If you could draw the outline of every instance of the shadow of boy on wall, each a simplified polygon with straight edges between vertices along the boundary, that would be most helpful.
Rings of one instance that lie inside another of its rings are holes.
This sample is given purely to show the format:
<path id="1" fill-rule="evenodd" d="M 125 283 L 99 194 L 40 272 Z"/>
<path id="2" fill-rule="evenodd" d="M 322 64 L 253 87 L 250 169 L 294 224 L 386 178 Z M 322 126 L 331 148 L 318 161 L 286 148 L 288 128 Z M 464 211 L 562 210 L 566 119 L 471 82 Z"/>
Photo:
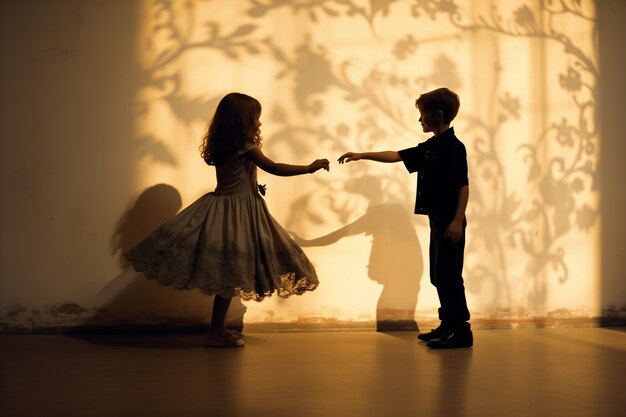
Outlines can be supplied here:
<path id="1" fill-rule="evenodd" d="M 381 179 L 373 176 L 366 176 L 350 181 L 346 186 L 346 191 L 363 195 L 369 202 L 366 213 L 355 221 L 326 235 L 313 239 L 305 239 L 292 232 L 296 241 L 303 247 L 320 246 L 327 246 L 345 237 L 363 234 L 372 236 L 372 243 L 368 266 L 368 277 L 383 286 L 376 308 L 376 329 L 380 332 L 398 330 L 418 331 L 418 328 L 414 318 L 420 286 L 420 281 L 424 268 L 420 243 L 406 208 L 400 203 L 382 203 L 383 192 Z"/>

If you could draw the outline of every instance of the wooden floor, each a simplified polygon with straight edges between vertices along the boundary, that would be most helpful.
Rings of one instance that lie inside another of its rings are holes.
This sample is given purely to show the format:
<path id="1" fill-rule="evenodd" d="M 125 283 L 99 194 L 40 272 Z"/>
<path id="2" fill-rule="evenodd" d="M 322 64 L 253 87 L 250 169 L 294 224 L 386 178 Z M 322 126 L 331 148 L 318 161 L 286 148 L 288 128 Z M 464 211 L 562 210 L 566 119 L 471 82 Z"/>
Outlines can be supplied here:
<path id="1" fill-rule="evenodd" d="M 44 336 L 0 336 L 0 415 L 4 417 L 21 416 L 175 416 L 325 417 L 524 416 L 574 416 L 597 417 L 626 415 L 626 332 L 622 329 L 586 327 L 579 328 L 496 330 L 476 330 L 474 348 L 435 352 L 416 340 L 415 332 L 377 333 L 372 331 L 251 333 L 246 335 L 247 347 L 240 349 L 207 349 L 201 347 L 202 335 Z"/>

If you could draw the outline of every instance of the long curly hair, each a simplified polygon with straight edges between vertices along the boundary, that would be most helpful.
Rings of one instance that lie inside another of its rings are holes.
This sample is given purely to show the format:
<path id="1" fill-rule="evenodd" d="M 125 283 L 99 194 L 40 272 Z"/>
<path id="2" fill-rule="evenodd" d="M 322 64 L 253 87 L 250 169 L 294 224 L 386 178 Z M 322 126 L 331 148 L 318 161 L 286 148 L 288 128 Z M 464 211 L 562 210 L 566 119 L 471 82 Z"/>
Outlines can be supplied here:
<path id="1" fill-rule="evenodd" d="M 257 122 L 262 110 L 260 102 L 253 97 L 240 93 L 232 92 L 222 98 L 218 105 L 213 118 L 206 133 L 203 137 L 200 147 L 201 156 L 208 165 L 218 165 L 234 155 L 243 148 L 246 143 L 253 143 L 260 148 L 262 140 Z"/>

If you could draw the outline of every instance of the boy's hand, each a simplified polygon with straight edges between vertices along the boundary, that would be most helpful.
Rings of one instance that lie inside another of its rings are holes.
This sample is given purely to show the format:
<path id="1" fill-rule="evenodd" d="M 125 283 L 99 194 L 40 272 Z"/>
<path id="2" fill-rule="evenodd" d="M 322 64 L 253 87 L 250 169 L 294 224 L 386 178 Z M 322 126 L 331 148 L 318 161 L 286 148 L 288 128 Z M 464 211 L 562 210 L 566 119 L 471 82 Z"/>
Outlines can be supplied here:
<path id="1" fill-rule="evenodd" d="M 338 158 L 338 162 L 341 164 L 345 163 L 343 162 L 357 161 L 361 159 L 361 154 L 352 152 L 347 152 Z"/>
<path id="2" fill-rule="evenodd" d="M 449 239 L 453 244 L 459 241 L 463 235 L 463 226 L 462 228 L 463 222 L 461 221 L 453 220 L 449 225 L 445 232 L 444 236 Z"/>
<path id="3" fill-rule="evenodd" d="M 309 173 L 313 173 L 319 170 L 320 169 L 324 169 L 329 172 L 329 161 L 326 159 L 317 159 L 308 166 L 309 170 Z"/>

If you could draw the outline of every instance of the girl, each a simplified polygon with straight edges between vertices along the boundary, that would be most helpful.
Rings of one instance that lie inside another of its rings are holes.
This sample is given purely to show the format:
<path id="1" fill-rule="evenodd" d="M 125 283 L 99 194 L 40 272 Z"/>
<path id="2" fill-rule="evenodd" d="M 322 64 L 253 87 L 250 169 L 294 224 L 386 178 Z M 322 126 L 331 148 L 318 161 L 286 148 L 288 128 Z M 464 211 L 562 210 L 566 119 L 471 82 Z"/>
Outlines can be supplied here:
<path id="1" fill-rule="evenodd" d="M 206 163 L 216 167 L 217 185 L 216 190 L 201 197 L 177 215 L 173 220 L 162 225 L 125 255 L 135 269 L 160 283 L 180 289 L 197 288 L 205 294 L 215 295 L 210 329 L 205 340 L 205 347 L 239 347 L 245 345 L 241 333 L 225 329 L 225 318 L 233 296 L 238 295 L 243 299 L 259 301 L 275 292 L 282 297 L 314 290 L 319 282 L 314 268 L 301 249 L 271 215 L 258 191 L 265 192 L 257 184 L 257 166 L 269 173 L 280 176 L 291 176 L 313 173 L 321 169 L 329 170 L 329 160 L 320 158 L 308 165 L 293 165 L 274 162 L 261 152 L 260 119 L 262 105 L 255 99 L 242 93 L 230 93 L 221 100 L 200 147 L 201 154 Z"/>

